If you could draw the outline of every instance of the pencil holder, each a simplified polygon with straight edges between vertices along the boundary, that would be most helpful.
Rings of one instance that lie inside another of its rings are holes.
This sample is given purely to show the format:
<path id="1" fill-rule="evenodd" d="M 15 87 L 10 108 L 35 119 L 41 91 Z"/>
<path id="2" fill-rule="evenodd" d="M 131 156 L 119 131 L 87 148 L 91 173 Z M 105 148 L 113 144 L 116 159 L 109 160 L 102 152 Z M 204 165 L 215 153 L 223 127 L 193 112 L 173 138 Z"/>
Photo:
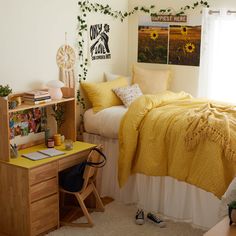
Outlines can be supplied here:
<path id="1" fill-rule="evenodd" d="M 18 148 L 16 147 L 12 148 L 11 146 L 10 148 L 10 152 L 11 158 L 17 158 L 18 156 Z"/>

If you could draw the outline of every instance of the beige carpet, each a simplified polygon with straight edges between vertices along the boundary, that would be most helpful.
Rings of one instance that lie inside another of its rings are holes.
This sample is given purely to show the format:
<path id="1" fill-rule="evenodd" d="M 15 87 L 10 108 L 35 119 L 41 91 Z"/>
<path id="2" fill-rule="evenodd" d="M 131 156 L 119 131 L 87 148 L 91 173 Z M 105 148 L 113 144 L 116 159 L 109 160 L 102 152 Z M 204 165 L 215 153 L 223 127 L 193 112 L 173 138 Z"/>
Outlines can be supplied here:
<path id="1" fill-rule="evenodd" d="M 148 221 L 146 221 L 144 225 L 136 225 L 134 219 L 135 214 L 137 210 L 135 206 L 131 205 L 125 205 L 115 202 L 113 202 L 105 206 L 106 209 L 104 213 L 96 212 L 92 213 L 92 217 L 96 225 L 92 228 L 88 228 L 62 227 L 59 229 L 48 234 L 48 236 L 112 236 L 156 236 L 154 235 L 163 236 L 202 236 L 204 231 L 192 228 L 191 225 L 184 223 L 175 223 L 170 221 L 166 221 L 167 227 L 165 228 L 160 228 L 156 225 Z M 83 217 L 76 221 L 81 222 L 85 219 Z"/>

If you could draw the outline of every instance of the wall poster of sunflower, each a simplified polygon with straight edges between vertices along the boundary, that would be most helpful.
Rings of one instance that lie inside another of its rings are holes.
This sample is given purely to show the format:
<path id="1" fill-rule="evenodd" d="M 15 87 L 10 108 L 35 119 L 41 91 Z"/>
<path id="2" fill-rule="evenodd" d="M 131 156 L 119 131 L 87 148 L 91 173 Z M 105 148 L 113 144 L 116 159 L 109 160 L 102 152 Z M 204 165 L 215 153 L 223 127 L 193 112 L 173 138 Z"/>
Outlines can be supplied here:
<path id="1" fill-rule="evenodd" d="M 199 66 L 200 59 L 200 55 L 201 33 L 201 26 L 188 26 L 174 25 L 170 25 L 169 32 L 169 60 L 168 64 L 183 65 Z"/>
<path id="2" fill-rule="evenodd" d="M 144 20 L 146 19 L 142 18 L 139 24 L 138 33 L 138 62 L 151 63 L 167 64 L 168 46 L 168 25 L 149 21 L 149 22 Z"/>

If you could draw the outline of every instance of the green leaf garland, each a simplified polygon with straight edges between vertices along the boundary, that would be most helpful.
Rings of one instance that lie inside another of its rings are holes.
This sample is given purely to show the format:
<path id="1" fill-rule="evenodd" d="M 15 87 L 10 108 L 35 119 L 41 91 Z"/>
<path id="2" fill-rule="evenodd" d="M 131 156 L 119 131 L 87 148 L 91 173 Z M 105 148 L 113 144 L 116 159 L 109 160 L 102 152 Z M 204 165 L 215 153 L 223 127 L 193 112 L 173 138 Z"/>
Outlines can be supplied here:
<path id="1" fill-rule="evenodd" d="M 175 11 L 173 8 L 169 7 L 165 9 L 159 9 L 156 13 L 154 4 L 148 7 L 144 6 L 138 6 L 134 7 L 131 11 L 123 12 L 112 9 L 109 5 L 105 5 L 97 3 L 92 3 L 88 0 L 84 1 L 79 1 L 78 3 L 80 10 L 81 14 L 77 17 L 78 23 L 78 51 L 80 71 L 78 75 L 78 79 L 79 83 L 86 80 L 88 71 L 88 59 L 83 55 L 84 45 L 85 42 L 83 37 L 85 32 L 89 29 L 87 24 L 86 19 L 88 13 L 99 13 L 113 17 L 114 19 L 118 19 L 122 22 L 128 17 L 135 14 L 135 13 L 140 12 L 147 14 L 151 16 L 156 16 L 161 14 L 178 15 L 183 15 L 186 11 L 195 9 L 199 7 L 205 7 L 209 8 L 210 7 L 208 2 L 203 0 L 194 2 L 192 5 L 187 5 L 180 8 L 179 10 Z M 85 105 L 84 100 L 81 96 L 79 89 L 77 92 L 77 99 L 82 108 L 85 109 Z"/>

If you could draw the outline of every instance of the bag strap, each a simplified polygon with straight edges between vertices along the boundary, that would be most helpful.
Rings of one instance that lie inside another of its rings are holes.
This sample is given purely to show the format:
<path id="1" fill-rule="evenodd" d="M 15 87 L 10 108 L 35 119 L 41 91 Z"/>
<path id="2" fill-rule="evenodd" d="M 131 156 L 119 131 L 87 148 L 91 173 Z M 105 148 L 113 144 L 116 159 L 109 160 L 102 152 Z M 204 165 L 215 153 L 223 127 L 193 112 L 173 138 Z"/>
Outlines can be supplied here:
<path id="1" fill-rule="evenodd" d="M 96 148 L 94 148 L 90 151 L 95 151 L 99 153 L 103 158 L 103 160 L 99 162 L 91 162 L 87 161 L 86 164 L 92 166 L 96 168 L 103 168 L 101 167 L 105 166 L 107 159 L 104 153 L 99 149 L 95 147 Z"/>

